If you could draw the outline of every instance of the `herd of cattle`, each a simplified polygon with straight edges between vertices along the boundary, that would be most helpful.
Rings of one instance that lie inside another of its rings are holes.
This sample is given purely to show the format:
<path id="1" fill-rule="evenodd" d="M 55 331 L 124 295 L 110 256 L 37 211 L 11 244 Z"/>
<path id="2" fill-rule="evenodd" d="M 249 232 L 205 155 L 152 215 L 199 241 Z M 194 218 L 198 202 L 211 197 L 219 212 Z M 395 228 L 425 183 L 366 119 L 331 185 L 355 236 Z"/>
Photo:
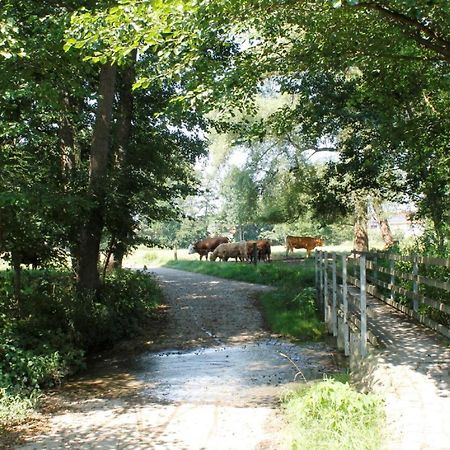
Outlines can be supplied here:
<path id="1" fill-rule="evenodd" d="M 188 254 L 198 253 L 201 261 L 204 255 L 206 260 L 211 252 L 209 259 L 214 262 L 218 257 L 222 261 L 226 261 L 231 258 L 235 258 L 236 261 L 250 261 L 254 262 L 256 257 L 260 261 L 271 262 L 271 245 L 269 240 L 253 240 L 231 243 L 227 237 L 217 237 L 204 239 L 190 245 L 188 249 Z M 314 248 L 324 245 L 324 241 L 319 238 L 291 236 L 286 236 L 286 256 L 290 251 L 292 254 L 294 249 L 306 249 L 308 258 Z"/>

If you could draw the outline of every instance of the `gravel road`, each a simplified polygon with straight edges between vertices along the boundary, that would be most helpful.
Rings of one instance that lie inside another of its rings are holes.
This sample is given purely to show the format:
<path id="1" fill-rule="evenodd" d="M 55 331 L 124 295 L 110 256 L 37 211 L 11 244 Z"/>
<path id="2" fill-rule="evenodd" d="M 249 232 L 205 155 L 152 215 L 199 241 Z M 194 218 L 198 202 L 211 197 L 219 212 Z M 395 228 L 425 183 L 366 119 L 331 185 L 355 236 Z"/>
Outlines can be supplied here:
<path id="1" fill-rule="evenodd" d="M 48 394 L 43 412 L 20 431 L 20 443 L 12 447 L 24 450 L 39 449 L 109 449 L 226 450 L 283 449 L 283 421 L 278 408 L 280 394 L 304 377 L 313 379 L 336 370 L 332 349 L 322 343 L 295 345 L 269 333 L 266 329 L 256 301 L 257 294 L 271 288 L 164 268 L 149 269 L 159 278 L 165 297 L 165 318 L 162 325 L 150 330 L 144 341 L 126 343 L 114 354 L 106 355 L 93 366 L 85 376 L 69 383 L 59 390 Z"/>

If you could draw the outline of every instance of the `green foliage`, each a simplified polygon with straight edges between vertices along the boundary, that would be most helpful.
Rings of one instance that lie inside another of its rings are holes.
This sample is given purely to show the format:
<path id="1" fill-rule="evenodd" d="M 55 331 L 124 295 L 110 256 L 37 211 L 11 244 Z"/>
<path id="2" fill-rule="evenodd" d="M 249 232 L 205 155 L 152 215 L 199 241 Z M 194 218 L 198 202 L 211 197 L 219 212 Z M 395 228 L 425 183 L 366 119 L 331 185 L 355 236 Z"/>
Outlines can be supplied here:
<path id="1" fill-rule="evenodd" d="M 111 273 L 106 279 L 100 295 L 99 299 L 86 298 L 78 305 L 82 308 L 75 311 L 74 323 L 81 335 L 83 345 L 89 349 L 102 348 L 127 337 L 142 333 L 143 328 L 146 324 L 146 319 L 151 316 L 160 299 L 160 291 L 155 281 L 147 274 L 138 271 L 134 272 L 123 270 L 118 270 Z"/>
<path id="2" fill-rule="evenodd" d="M 375 450 L 381 448 L 384 419 L 383 403 L 379 398 L 371 394 L 358 393 L 347 384 L 331 379 L 327 379 L 316 383 L 303 386 L 297 390 L 286 395 L 283 401 L 283 408 L 289 424 L 290 436 L 290 449 L 371 449 Z"/>
<path id="3" fill-rule="evenodd" d="M 193 242 L 205 238 L 208 234 L 206 223 L 199 219 L 185 218 L 179 221 L 156 222 L 145 228 L 141 231 L 141 235 L 154 245 L 155 245 L 165 248 L 186 248 Z"/>
<path id="4" fill-rule="evenodd" d="M 110 346 L 119 340 L 142 332 L 159 301 L 160 293 L 156 283 L 151 277 L 140 272 L 117 271 L 106 279 L 102 292 L 96 297 L 81 296 L 76 293 L 69 274 L 50 271 L 25 271 L 24 276 L 24 294 L 19 308 L 15 303 L 9 288 L 11 272 L 0 272 L 0 358 L 0 417 L 9 406 L 16 408 L 19 413 L 22 408 L 22 400 L 31 406 L 41 388 L 61 383 L 64 377 L 84 367 L 84 356 L 87 352 Z"/>
<path id="5" fill-rule="evenodd" d="M 357 200 L 372 193 L 384 199 L 413 200 L 419 207 L 418 216 L 431 219 L 442 240 L 444 223 L 448 223 L 450 166 L 448 162 L 449 110 L 449 73 L 450 51 L 449 31 L 450 15 L 447 0 L 373 2 L 321 0 L 307 3 L 307 8 L 295 2 L 249 1 L 215 3 L 208 12 L 226 28 L 228 22 L 244 32 L 249 43 L 234 59 L 234 64 L 222 84 L 240 79 L 239 86 L 224 100 L 230 102 L 246 83 L 263 84 L 268 80 L 276 83 L 279 93 L 292 100 L 256 124 L 245 116 L 241 128 L 247 140 L 260 141 L 269 155 L 272 144 L 280 162 L 287 153 L 292 163 L 292 149 L 320 151 L 325 145 L 338 152 L 339 158 L 312 189 L 294 180 L 281 190 L 286 194 L 288 208 L 283 208 L 283 195 L 273 187 L 273 201 L 269 201 L 265 216 L 281 222 L 285 211 L 290 219 L 311 204 L 319 216 L 329 221 L 351 212 Z M 281 179 L 262 156 L 262 162 L 258 167 L 270 184 Z M 284 171 L 300 165 L 288 167 L 279 164 L 278 168 Z M 306 203 L 305 195 L 312 194 Z"/>
<path id="6" fill-rule="evenodd" d="M 228 223 L 236 225 L 240 227 L 254 223 L 257 219 L 257 203 L 258 197 L 257 188 L 250 170 L 243 170 L 236 167 L 232 167 L 227 174 L 221 186 L 221 198 L 225 201 L 219 213 L 219 218 Z"/>
<path id="7" fill-rule="evenodd" d="M 277 333 L 287 336 L 302 340 L 314 340 L 319 339 L 325 334 L 325 328 L 318 318 L 315 302 L 315 289 L 310 287 L 300 289 L 300 292 L 296 295 L 292 288 L 289 290 L 285 289 L 270 293 L 263 294 L 262 298 L 265 317 L 272 330 Z"/>
<path id="8" fill-rule="evenodd" d="M 442 243 L 441 236 L 436 233 L 434 229 L 427 228 L 422 236 L 409 244 L 407 243 L 400 248 L 400 253 L 407 255 L 421 255 L 434 257 L 449 258 L 450 252 L 450 242 L 447 236 L 446 244 Z M 446 282 L 450 282 L 450 268 L 431 264 L 418 264 L 418 275 L 437 281 Z M 418 292 L 428 298 L 446 305 L 450 305 L 450 292 L 445 290 L 420 283 Z M 450 328 L 450 315 L 443 311 L 441 311 L 426 305 L 419 305 L 419 311 L 420 313 L 445 326 Z M 396 263 L 396 267 L 400 270 L 406 273 L 412 273 L 413 263 L 411 262 L 401 261 Z M 399 295 L 397 300 L 404 304 L 411 306 L 412 301 L 405 296 Z M 404 280 L 400 283 L 408 290 L 412 290 L 412 282 Z"/>

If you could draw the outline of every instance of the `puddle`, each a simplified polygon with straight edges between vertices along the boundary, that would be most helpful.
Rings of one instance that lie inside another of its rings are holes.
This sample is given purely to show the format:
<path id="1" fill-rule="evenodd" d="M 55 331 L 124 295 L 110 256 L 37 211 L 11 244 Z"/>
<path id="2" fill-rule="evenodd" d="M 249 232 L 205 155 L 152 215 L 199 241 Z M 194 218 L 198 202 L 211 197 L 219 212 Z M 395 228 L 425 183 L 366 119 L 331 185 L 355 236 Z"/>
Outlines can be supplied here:
<path id="1" fill-rule="evenodd" d="M 331 355 L 332 349 L 322 343 L 304 345 L 300 346 L 279 340 L 264 340 L 253 343 L 237 346 L 221 346 L 199 349 L 187 352 L 173 351 L 154 353 L 147 353 L 135 360 L 134 369 L 137 378 L 144 383 L 143 395 L 155 401 L 166 402 L 214 403 L 229 404 L 236 406 L 244 406 L 258 404 L 265 404 L 278 400 L 281 391 L 280 387 L 291 385 L 296 379 L 298 383 L 304 383 L 303 376 L 308 380 L 322 378 L 323 374 L 337 371 Z M 287 355 L 291 361 L 282 355 Z"/>

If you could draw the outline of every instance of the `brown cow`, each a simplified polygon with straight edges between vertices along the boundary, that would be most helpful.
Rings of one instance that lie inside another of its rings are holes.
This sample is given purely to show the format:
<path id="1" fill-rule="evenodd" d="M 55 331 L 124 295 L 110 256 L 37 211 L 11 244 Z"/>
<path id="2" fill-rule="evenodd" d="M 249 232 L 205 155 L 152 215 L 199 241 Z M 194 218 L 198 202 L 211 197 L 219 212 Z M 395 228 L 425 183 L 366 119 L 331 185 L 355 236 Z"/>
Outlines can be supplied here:
<path id="1" fill-rule="evenodd" d="M 298 249 L 303 248 L 307 250 L 307 256 L 309 257 L 312 251 L 315 247 L 324 246 L 324 240 L 320 238 L 308 237 L 286 236 L 286 255 L 287 257 L 289 250 L 292 254 L 294 249 Z"/>
<path id="2" fill-rule="evenodd" d="M 271 246 L 269 240 L 248 240 L 247 243 L 247 258 L 249 261 L 253 261 L 253 246 L 256 242 L 257 250 L 257 255 L 259 262 L 261 260 L 270 262 L 271 252 Z"/>
<path id="3" fill-rule="evenodd" d="M 219 245 L 210 256 L 210 260 L 214 261 L 218 258 L 222 260 L 222 261 L 226 261 L 230 258 L 235 258 L 236 262 L 239 260 L 244 261 L 247 255 L 247 247 L 245 241 L 242 241 L 234 243 L 224 243 Z"/>
<path id="4" fill-rule="evenodd" d="M 207 238 L 203 240 L 198 241 L 190 245 L 188 249 L 188 254 L 192 254 L 196 252 L 200 254 L 200 261 L 204 255 L 208 260 L 208 253 L 214 251 L 220 244 L 229 242 L 229 239 L 226 237 L 216 237 L 214 238 Z"/>

